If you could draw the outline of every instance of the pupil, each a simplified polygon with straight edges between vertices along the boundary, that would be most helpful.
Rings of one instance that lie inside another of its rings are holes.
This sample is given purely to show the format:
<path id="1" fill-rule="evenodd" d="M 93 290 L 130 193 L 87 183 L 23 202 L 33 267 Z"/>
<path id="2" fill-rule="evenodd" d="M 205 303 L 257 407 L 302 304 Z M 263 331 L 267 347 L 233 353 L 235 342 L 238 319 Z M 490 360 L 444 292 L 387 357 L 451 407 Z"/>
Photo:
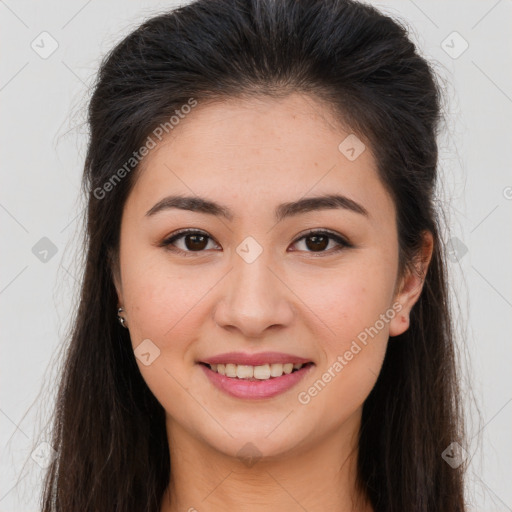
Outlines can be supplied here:
<path id="1" fill-rule="evenodd" d="M 206 244 L 204 242 L 206 238 L 206 236 L 205 235 L 186 235 L 185 239 L 186 243 L 187 249 L 192 250 L 203 250 Z M 189 244 L 190 240 L 192 240 L 192 244 Z M 198 239 L 202 239 L 202 241 L 198 241 Z"/>
<path id="2" fill-rule="evenodd" d="M 312 250 L 316 249 L 316 250 L 320 249 L 321 250 L 326 248 L 328 244 L 328 237 L 327 237 L 323 235 L 317 236 L 318 235 L 313 235 L 306 238 L 306 244 L 308 248 Z M 308 240 L 313 240 L 313 244 L 308 243 Z"/>

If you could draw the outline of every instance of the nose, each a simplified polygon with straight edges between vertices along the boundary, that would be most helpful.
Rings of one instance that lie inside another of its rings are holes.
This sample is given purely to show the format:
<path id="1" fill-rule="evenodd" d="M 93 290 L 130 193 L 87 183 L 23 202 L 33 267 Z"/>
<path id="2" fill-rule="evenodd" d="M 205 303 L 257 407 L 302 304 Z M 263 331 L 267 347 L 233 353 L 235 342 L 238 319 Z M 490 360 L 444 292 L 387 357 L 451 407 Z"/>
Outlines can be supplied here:
<path id="1" fill-rule="evenodd" d="M 233 258 L 233 266 L 220 288 L 220 296 L 214 314 L 214 319 L 217 325 L 228 330 L 237 330 L 246 338 L 256 338 L 264 336 L 269 328 L 282 328 L 291 324 L 294 314 L 294 310 L 291 300 L 293 293 L 287 285 L 286 280 L 266 256 L 266 252 L 264 251 L 255 261 L 248 263 L 236 253 Z"/>

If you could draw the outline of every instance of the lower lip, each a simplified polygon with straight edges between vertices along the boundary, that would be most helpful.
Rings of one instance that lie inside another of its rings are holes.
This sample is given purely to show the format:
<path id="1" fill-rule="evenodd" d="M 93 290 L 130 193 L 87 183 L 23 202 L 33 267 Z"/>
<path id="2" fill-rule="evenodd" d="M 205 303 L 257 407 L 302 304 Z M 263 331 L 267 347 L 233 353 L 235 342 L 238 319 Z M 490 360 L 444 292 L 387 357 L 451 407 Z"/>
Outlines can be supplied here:
<path id="1" fill-rule="evenodd" d="M 276 377 L 265 380 L 257 381 L 252 381 L 224 376 L 212 370 L 206 364 L 200 364 L 206 375 L 214 386 L 231 396 L 244 399 L 261 399 L 270 398 L 280 394 L 288 390 L 298 383 L 313 368 L 314 364 L 308 364 L 300 369 L 289 374 L 284 374 L 280 377 Z"/>

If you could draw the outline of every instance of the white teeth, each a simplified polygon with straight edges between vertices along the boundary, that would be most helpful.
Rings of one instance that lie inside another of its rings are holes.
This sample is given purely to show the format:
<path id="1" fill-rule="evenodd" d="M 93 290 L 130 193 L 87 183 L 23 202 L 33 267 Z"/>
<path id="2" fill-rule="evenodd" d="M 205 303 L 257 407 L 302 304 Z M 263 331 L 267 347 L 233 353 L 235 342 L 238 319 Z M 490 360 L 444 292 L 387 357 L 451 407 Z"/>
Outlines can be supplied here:
<path id="1" fill-rule="evenodd" d="M 236 365 L 236 374 L 239 379 L 252 378 L 253 376 L 254 371 L 254 367 L 253 366 L 243 365 Z"/>
<path id="2" fill-rule="evenodd" d="M 271 364 L 270 367 L 270 373 L 272 377 L 278 377 L 282 375 L 283 373 L 283 365 L 281 364 Z"/>
<path id="3" fill-rule="evenodd" d="M 261 380 L 265 380 L 269 379 L 271 375 L 270 367 L 269 363 L 264 365 L 254 367 L 254 378 Z"/>
<path id="4" fill-rule="evenodd" d="M 294 370 L 299 370 L 304 364 L 298 364 L 288 363 L 282 364 L 278 363 L 266 364 L 257 366 L 245 365 L 237 365 L 229 363 L 227 364 L 214 364 L 210 365 L 210 368 L 220 374 L 233 378 L 267 380 L 273 377 L 279 377 L 285 374 L 290 374 Z"/>
<path id="5" fill-rule="evenodd" d="M 283 372 L 286 374 L 290 374 L 293 370 L 293 363 L 287 363 L 283 365 Z"/>
<path id="6" fill-rule="evenodd" d="M 226 364 L 225 367 L 225 375 L 232 378 L 237 376 L 237 370 L 236 365 L 232 364 Z"/>

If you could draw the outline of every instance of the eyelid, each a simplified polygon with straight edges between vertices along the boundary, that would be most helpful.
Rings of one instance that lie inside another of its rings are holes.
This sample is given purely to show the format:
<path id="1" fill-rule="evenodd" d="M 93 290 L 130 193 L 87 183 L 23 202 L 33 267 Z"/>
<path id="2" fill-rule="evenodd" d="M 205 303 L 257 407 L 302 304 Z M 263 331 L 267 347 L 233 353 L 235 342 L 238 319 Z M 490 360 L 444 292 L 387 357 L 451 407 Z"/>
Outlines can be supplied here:
<path id="1" fill-rule="evenodd" d="M 347 247 L 353 247 L 353 245 L 342 235 L 336 232 L 332 231 L 328 229 L 320 228 L 314 228 L 310 229 L 303 233 L 298 235 L 298 236 L 293 242 L 294 244 L 302 239 L 307 237 L 311 235 L 326 235 L 341 244 Z"/>
<path id="2" fill-rule="evenodd" d="M 176 247 L 172 246 L 172 242 L 181 237 L 188 234 L 194 234 L 203 235 L 210 239 L 218 245 L 220 245 L 209 233 L 200 229 L 194 228 L 184 228 L 174 232 L 170 235 L 165 238 L 158 245 L 172 252 L 183 254 L 185 256 L 189 256 L 200 255 L 206 251 L 184 251 Z"/>
<path id="3" fill-rule="evenodd" d="M 178 237 L 179 235 L 188 234 L 199 234 L 207 236 L 213 240 L 215 239 L 207 232 L 197 228 L 182 228 L 172 233 L 164 239 L 162 243 L 167 243 Z"/>

